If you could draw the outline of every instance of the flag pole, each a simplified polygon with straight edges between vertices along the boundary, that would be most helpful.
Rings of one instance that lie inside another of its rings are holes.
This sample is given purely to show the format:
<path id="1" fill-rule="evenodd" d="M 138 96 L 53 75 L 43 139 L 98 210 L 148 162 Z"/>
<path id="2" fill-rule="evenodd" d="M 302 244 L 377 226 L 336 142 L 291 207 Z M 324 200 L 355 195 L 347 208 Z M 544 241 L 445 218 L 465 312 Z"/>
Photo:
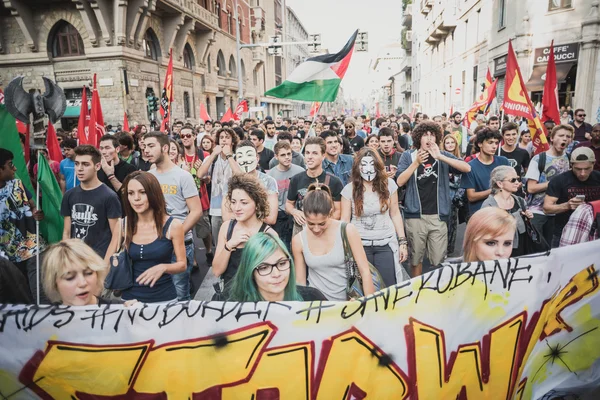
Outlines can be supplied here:
<path id="1" fill-rule="evenodd" d="M 40 307 L 40 222 L 36 218 L 36 246 L 37 250 L 36 255 L 36 285 L 37 289 L 36 296 L 36 304 Z M 39 211 L 42 209 L 40 201 L 40 186 L 39 181 L 36 186 L 36 202 L 37 210 Z M 40 173 L 39 168 L 39 159 L 42 153 L 38 152 L 38 174 Z"/>
<path id="2" fill-rule="evenodd" d="M 309 136 L 311 131 L 313 131 L 313 127 L 315 124 L 317 116 L 318 116 L 322 106 L 324 102 L 321 102 L 319 105 L 318 109 L 316 110 L 310 127 L 309 128 L 309 132 L 306 133 L 306 137 L 308 137 Z"/>

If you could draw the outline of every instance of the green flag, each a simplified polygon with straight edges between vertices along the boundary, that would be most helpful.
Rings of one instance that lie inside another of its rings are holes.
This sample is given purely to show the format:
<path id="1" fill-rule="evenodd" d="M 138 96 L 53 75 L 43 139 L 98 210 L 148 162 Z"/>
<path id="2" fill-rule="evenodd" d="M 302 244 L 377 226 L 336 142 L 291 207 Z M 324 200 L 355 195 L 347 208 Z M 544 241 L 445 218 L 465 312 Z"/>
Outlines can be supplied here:
<path id="1" fill-rule="evenodd" d="M 62 238 L 63 226 L 64 220 L 60 213 L 60 209 L 62 200 L 62 192 L 53 172 L 50 167 L 45 157 L 38 153 L 38 168 L 37 181 L 41 191 L 42 209 L 44 213 L 44 218 L 40 223 L 40 227 L 41 235 L 50 243 L 59 242 Z"/>
<path id="2" fill-rule="evenodd" d="M 16 173 L 16 177 L 22 181 L 24 186 L 31 194 L 34 199 L 35 197 L 35 192 L 30 179 L 24 155 L 16 125 L 16 119 L 6 110 L 5 105 L 0 104 L 0 148 L 3 148 L 12 152 L 14 157 L 13 163 L 17 169 Z"/>

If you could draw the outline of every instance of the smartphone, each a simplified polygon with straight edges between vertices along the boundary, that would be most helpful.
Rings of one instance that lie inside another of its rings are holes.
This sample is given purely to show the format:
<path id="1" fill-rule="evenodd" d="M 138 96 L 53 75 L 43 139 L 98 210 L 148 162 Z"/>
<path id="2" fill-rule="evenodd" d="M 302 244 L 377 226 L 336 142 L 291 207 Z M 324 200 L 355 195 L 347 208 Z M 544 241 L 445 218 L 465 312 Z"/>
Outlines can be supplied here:
<path id="1" fill-rule="evenodd" d="M 585 201 L 585 195 L 576 195 L 575 198 L 582 201 Z"/>

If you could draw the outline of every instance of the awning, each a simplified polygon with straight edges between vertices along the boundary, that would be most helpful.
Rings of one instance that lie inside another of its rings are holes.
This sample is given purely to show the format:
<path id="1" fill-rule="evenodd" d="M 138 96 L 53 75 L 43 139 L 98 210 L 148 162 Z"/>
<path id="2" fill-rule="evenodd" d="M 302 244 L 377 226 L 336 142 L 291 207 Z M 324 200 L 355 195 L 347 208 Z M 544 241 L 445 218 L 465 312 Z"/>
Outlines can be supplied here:
<path id="1" fill-rule="evenodd" d="M 66 110 L 62 118 L 75 118 L 79 117 L 81 107 L 79 106 L 68 106 L 67 105 Z"/>
<path id="2" fill-rule="evenodd" d="M 526 84 L 527 89 L 532 92 L 543 91 L 544 84 L 545 82 L 547 65 L 539 65 L 534 67 L 531 76 L 529 80 Z M 561 63 L 556 65 L 556 69 L 557 81 L 560 83 L 564 81 L 572 67 L 576 64 L 574 63 Z"/>

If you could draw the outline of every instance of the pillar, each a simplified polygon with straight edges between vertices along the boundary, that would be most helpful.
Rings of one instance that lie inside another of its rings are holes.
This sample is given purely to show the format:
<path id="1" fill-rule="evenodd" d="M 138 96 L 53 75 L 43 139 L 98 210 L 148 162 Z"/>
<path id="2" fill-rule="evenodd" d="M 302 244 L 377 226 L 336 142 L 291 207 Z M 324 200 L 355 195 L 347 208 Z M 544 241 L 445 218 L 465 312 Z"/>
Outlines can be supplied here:
<path id="1" fill-rule="evenodd" d="M 575 99 L 574 108 L 583 108 L 589 115 L 593 114 L 588 120 L 595 121 L 596 110 L 600 105 L 596 95 L 594 97 L 594 90 L 600 83 L 596 79 L 596 73 L 598 62 L 600 43 L 600 25 L 599 0 L 594 0 L 591 5 L 590 12 L 582 24 L 582 40 L 580 48 L 577 70 Z"/>

